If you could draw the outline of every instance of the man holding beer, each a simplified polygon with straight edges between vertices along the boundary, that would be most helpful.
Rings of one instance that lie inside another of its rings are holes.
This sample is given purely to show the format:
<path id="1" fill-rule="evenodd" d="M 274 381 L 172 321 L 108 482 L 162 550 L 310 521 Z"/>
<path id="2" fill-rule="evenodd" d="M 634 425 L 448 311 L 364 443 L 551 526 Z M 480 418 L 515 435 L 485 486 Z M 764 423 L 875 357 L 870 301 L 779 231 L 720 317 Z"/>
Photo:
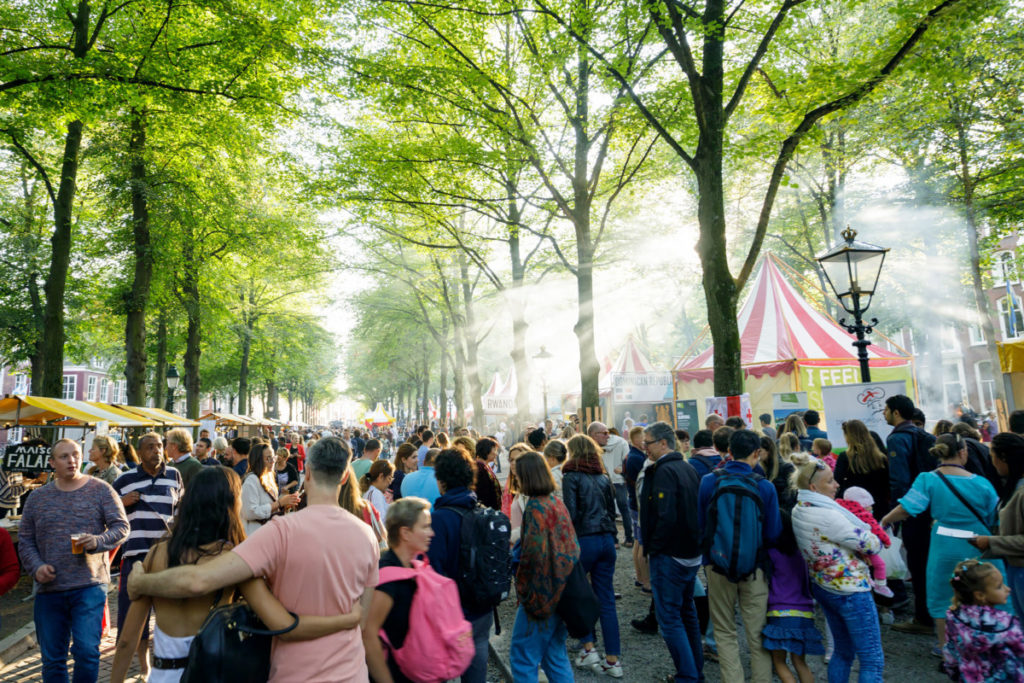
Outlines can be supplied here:
<path id="1" fill-rule="evenodd" d="M 109 551 L 120 545 L 128 536 L 129 526 L 121 501 L 108 483 L 81 473 L 82 454 L 78 444 L 71 439 L 61 439 L 52 449 L 48 462 L 54 471 L 54 480 L 31 493 L 26 502 L 19 532 L 19 553 L 23 567 L 39 584 L 34 606 L 34 617 L 43 665 L 43 683 L 68 680 L 67 662 L 69 646 L 74 658 L 75 682 L 97 681 L 102 621 L 109 578 Z"/>

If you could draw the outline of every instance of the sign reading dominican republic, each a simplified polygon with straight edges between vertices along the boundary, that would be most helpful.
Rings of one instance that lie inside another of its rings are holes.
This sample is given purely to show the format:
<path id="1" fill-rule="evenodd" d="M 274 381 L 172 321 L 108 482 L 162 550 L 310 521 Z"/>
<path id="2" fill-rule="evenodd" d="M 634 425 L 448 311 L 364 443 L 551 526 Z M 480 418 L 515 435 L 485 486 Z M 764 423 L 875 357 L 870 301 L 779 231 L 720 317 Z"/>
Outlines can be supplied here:
<path id="1" fill-rule="evenodd" d="M 616 403 L 657 403 L 672 399 L 672 377 L 670 372 L 648 372 L 644 373 L 611 373 L 611 382 L 613 390 L 613 398 Z"/>
<path id="2" fill-rule="evenodd" d="M 50 446 L 38 444 L 14 444 L 7 447 L 4 454 L 3 465 L 4 472 L 38 473 L 51 470 L 48 461 L 51 450 Z"/>

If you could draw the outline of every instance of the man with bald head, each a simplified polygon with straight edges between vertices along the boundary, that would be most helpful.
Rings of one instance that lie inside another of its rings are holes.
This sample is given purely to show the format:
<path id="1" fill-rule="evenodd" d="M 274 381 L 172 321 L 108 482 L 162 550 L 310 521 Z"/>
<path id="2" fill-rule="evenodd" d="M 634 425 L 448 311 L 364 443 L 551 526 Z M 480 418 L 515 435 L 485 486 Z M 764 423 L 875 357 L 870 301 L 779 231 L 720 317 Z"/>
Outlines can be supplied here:
<path id="1" fill-rule="evenodd" d="M 75 681 L 96 681 L 98 677 L 101 627 L 109 579 L 109 551 L 120 545 L 129 534 L 129 525 L 119 498 L 105 481 L 81 473 L 82 452 L 75 441 L 63 439 L 54 444 L 48 462 L 54 473 L 53 481 L 31 492 L 26 503 L 19 532 L 19 553 L 23 567 L 39 586 L 34 603 L 34 621 L 43 664 L 43 681 L 68 680 L 68 649 L 71 642 Z"/>
<path id="2" fill-rule="evenodd" d="M 621 437 L 610 433 L 609 429 L 604 423 L 594 421 L 588 426 L 587 433 L 603 450 L 602 456 L 605 468 L 613 486 L 618 510 L 623 522 L 625 541 L 624 545 L 631 548 L 634 542 L 632 525 L 628 505 L 627 489 L 623 475 L 625 460 L 629 453 L 629 443 Z M 616 547 L 618 542 L 616 538 Z"/>

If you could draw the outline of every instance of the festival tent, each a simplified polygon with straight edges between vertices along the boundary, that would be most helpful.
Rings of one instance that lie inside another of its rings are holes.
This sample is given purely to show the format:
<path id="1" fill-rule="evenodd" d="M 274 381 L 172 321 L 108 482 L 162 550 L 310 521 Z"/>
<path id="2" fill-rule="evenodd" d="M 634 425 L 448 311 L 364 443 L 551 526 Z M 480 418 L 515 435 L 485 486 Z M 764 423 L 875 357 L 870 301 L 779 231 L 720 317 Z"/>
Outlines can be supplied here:
<path id="1" fill-rule="evenodd" d="M 785 277 L 776 258 L 769 253 L 762 261 L 755 280 L 737 318 L 741 344 L 741 362 L 744 373 L 745 389 L 749 394 L 754 412 L 771 412 L 773 393 L 807 391 L 809 407 L 822 410 L 821 386 L 858 383 L 860 379 L 859 363 L 852 342 L 856 339 L 831 318 L 811 305 Z M 699 412 L 704 413 L 704 398 L 713 396 L 713 345 L 693 357 L 684 356 L 674 368 L 676 400 L 697 399 Z M 892 351 L 873 344 L 867 348 L 873 381 L 906 380 L 908 395 L 913 395 L 913 357 L 901 350 Z M 873 338 L 885 338 L 876 331 Z M 705 328 L 702 338 L 709 332 Z"/>
<path id="2" fill-rule="evenodd" d="M 510 416 L 516 413 L 517 380 L 514 367 L 509 369 L 506 379 L 502 382 L 500 376 L 496 371 L 488 392 L 484 394 L 483 399 L 484 414 L 494 416 Z"/>
<path id="3" fill-rule="evenodd" d="M 373 411 L 368 411 L 364 416 L 364 422 L 367 427 L 382 426 L 390 425 L 395 423 L 395 419 L 388 414 L 384 409 L 382 403 L 378 402 Z"/>

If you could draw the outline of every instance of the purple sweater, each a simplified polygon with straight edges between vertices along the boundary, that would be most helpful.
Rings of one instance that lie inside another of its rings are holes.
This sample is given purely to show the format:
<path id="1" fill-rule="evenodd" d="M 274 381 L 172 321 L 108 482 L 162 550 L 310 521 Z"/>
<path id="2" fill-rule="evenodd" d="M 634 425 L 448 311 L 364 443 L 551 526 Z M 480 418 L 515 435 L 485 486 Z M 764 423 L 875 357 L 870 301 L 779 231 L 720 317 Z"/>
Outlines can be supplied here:
<path id="1" fill-rule="evenodd" d="M 810 583 L 806 563 L 800 552 L 789 555 L 785 554 L 774 548 L 769 548 L 768 553 L 772 567 L 767 608 L 769 612 L 786 610 L 813 611 L 813 602 L 810 590 Z"/>
<path id="2" fill-rule="evenodd" d="M 129 527 L 121 501 L 108 483 L 89 476 L 88 481 L 76 491 L 62 491 L 52 482 L 32 492 L 25 505 L 19 532 L 19 554 L 26 573 L 33 577 L 41 566 L 48 564 L 56 569 L 56 578 L 51 582 L 39 585 L 38 592 L 53 592 L 62 591 L 109 583 L 109 553 L 128 537 Z M 76 533 L 86 533 L 99 536 L 97 549 L 77 555 L 72 553 L 70 536 Z"/>

